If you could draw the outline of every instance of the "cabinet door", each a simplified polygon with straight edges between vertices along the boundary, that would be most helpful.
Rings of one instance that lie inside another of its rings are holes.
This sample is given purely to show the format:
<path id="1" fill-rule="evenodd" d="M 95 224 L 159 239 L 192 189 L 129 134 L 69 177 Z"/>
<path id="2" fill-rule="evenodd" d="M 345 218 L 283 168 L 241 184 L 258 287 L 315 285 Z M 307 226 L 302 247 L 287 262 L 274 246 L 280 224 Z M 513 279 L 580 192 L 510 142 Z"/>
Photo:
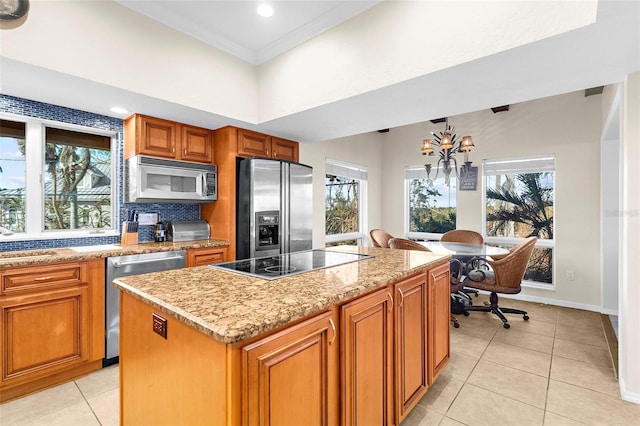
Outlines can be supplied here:
<path id="1" fill-rule="evenodd" d="M 243 403 L 246 425 L 332 425 L 339 424 L 339 375 L 338 360 L 339 354 L 334 315 L 331 311 L 319 315 L 243 348 L 242 353 L 243 365 L 247 372 L 243 376 L 243 395 L 247 395 Z"/>
<path id="2" fill-rule="evenodd" d="M 341 324 L 342 370 L 342 424 L 346 426 L 353 425 L 380 425 L 393 424 L 394 413 L 393 406 L 393 298 L 389 290 L 385 288 L 351 302 L 341 307 Z"/>
<path id="3" fill-rule="evenodd" d="M 89 352 L 88 342 L 89 312 L 88 290 L 86 285 L 80 287 L 43 293 L 32 296 L 18 296 L 6 298 L 0 301 L 0 328 L 3 337 L 0 341 L 0 353 L 2 357 L 2 385 L 18 384 L 57 373 L 87 360 Z"/>
<path id="4" fill-rule="evenodd" d="M 298 142 L 288 140 L 275 137 L 271 137 L 272 157 L 277 159 L 289 161 L 298 162 L 299 154 L 299 147 Z"/>
<path id="5" fill-rule="evenodd" d="M 426 392 L 428 385 L 427 362 L 428 358 L 427 325 L 427 277 L 425 273 L 402 280 L 395 285 L 395 301 L 396 309 L 395 314 L 396 326 L 395 330 L 396 370 L 396 401 L 397 425 L 403 419 Z"/>
<path id="6" fill-rule="evenodd" d="M 176 142 L 178 127 L 175 122 L 147 116 L 138 116 L 136 124 L 138 128 L 136 136 L 137 153 L 146 155 L 176 159 Z"/>
<path id="7" fill-rule="evenodd" d="M 238 155 L 252 157 L 252 156 L 263 157 L 271 157 L 271 137 L 267 135 L 243 129 L 238 129 L 238 146 L 237 144 Z"/>
<path id="8" fill-rule="evenodd" d="M 428 314 L 429 354 L 429 385 L 433 382 L 448 362 L 450 357 L 450 272 L 448 262 L 429 270 Z"/>
<path id="9" fill-rule="evenodd" d="M 187 267 L 190 267 L 206 265 L 224 262 L 226 258 L 227 248 L 209 248 L 191 249 L 187 251 Z"/>
<path id="10" fill-rule="evenodd" d="M 181 134 L 181 152 L 180 158 L 184 160 L 210 164 L 213 162 L 213 143 L 212 132 L 207 129 L 192 126 L 182 125 Z"/>

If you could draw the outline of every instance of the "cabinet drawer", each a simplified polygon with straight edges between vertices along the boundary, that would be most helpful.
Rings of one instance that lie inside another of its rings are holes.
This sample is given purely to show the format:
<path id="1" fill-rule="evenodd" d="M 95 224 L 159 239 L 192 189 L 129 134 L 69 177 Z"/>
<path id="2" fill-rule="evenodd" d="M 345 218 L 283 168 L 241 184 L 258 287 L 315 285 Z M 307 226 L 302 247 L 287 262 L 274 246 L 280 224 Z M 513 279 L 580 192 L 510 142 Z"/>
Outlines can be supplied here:
<path id="1" fill-rule="evenodd" d="M 187 266 L 190 267 L 200 266 L 224 262 L 226 257 L 226 249 L 221 249 L 193 249 L 188 251 L 187 258 Z"/>
<path id="2" fill-rule="evenodd" d="M 84 263 L 71 262 L 60 264 L 51 264 L 40 266 L 17 268 L 3 272 L 1 275 L 1 282 L 0 295 L 8 295 L 31 292 L 45 291 L 58 288 L 77 286 L 87 282 L 87 265 Z"/>

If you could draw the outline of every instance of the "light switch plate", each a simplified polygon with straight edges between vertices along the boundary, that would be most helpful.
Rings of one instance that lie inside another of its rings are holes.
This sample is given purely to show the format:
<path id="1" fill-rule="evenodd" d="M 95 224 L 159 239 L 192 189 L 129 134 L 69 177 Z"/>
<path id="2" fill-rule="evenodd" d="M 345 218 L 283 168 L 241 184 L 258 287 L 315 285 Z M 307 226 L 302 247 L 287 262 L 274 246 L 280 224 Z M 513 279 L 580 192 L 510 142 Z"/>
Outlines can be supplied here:
<path id="1" fill-rule="evenodd" d="M 138 221 L 139 225 L 155 225 L 158 221 L 158 213 L 139 213 L 138 216 Z"/>

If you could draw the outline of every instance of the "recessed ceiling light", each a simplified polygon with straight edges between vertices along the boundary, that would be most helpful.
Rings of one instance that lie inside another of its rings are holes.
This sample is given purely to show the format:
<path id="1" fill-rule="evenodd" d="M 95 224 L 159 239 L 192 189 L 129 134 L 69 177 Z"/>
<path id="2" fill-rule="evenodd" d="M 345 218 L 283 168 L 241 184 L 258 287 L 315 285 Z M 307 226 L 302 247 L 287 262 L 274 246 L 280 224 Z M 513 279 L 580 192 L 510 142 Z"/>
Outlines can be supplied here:
<path id="1" fill-rule="evenodd" d="M 274 12 L 273 8 L 270 5 L 266 4 L 262 4 L 258 6 L 257 11 L 258 14 L 263 17 L 269 17 L 273 16 Z"/>
<path id="2" fill-rule="evenodd" d="M 114 113 L 121 114 L 127 114 L 128 112 L 129 111 L 122 107 L 120 107 L 115 106 L 110 108 L 110 111 Z"/>

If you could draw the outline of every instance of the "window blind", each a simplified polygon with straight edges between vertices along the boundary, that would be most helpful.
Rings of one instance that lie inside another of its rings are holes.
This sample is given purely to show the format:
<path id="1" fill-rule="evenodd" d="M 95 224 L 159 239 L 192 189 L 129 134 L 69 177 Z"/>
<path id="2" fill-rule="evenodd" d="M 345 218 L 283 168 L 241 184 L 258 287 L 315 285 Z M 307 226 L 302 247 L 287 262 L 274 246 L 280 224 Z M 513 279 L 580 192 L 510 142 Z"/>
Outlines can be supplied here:
<path id="1" fill-rule="evenodd" d="M 483 160 L 483 175 L 509 174 L 518 173 L 524 173 L 528 172 L 532 173 L 539 172 L 551 172 L 555 171 L 555 155 L 545 155 L 545 156 L 522 158 L 517 158 L 493 160 Z"/>
<path id="2" fill-rule="evenodd" d="M 368 176 L 367 167 L 350 163 L 340 161 L 331 159 L 326 159 L 326 174 L 366 181 Z"/>

